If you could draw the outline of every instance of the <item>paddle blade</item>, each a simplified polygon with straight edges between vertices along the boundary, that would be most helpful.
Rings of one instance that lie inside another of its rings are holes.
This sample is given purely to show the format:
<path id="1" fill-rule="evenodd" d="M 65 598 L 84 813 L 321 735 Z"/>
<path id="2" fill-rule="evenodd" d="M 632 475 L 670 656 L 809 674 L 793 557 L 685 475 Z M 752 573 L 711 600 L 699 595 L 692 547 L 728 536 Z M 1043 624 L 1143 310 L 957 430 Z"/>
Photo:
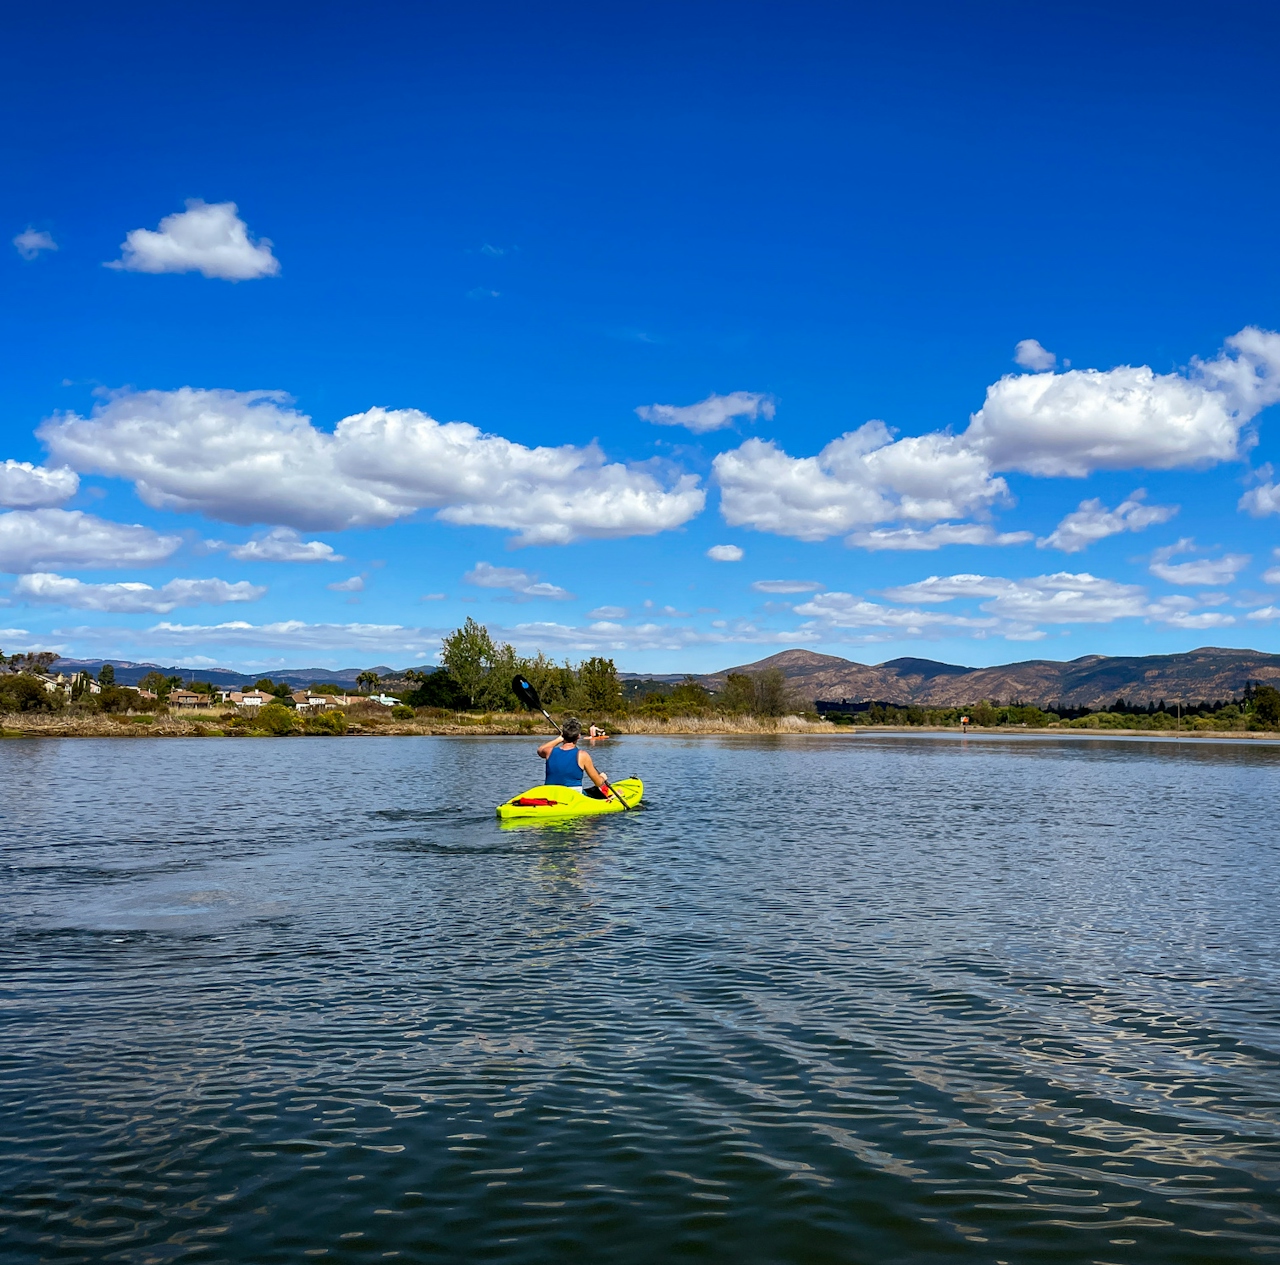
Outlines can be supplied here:
<path id="1" fill-rule="evenodd" d="M 524 705 L 533 710 L 542 710 L 540 699 L 536 690 L 528 680 L 521 675 L 516 675 L 512 681 L 512 690 Z"/>

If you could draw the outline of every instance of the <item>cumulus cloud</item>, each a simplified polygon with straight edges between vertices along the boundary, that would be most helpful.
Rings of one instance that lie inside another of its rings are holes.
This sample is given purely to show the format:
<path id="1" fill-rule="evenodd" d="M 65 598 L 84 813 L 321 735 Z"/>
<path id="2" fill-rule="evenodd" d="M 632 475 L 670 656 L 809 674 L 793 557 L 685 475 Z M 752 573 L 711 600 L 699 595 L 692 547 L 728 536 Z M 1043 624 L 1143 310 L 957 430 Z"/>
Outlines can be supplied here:
<path id="1" fill-rule="evenodd" d="M 474 569 L 463 575 L 464 582 L 474 586 L 507 590 L 525 599 L 540 598 L 555 600 L 571 600 L 575 595 L 560 587 L 546 582 L 539 582 L 537 575 L 515 568 L 494 566 L 484 561 L 479 561 Z"/>
<path id="2" fill-rule="evenodd" d="M 1058 374 L 1009 375 L 989 387 L 983 407 L 973 415 L 963 438 L 966 447 L 984 455 L 994 470 L 1016 470 L 1036 475 L 1082 477 L 1097 469 L 1198 467 L 1238 458 L 1254 441 L 1241 430 L 1261 409 L 1280 400 L 1280 334 L 1249 327 L 1227 339 L 1223 352 L 1212 361 L 1194 360 L 1187 373 L 1156 374 L 1150 367 L 1124 366 L 1107 371 L 1072 370 Z"/>
<path id="3" fill-rule="evenodd" d="M 1047 350 L 1035 339 L 1023 339 L 1016 344 L 1014 358 L 1015 362 L 1023 368 L 1036 372 L 1040 372 L 1053 369 L 1057 359 L 1055 354 Z"/>
<path id="4" fill-rule="evenodd" d="M 106 264 L 109 268 L 154 274 L 198 271 L 208 278 L 238 281 L 278 275 L 281 266 L 272 253 L 270 239 L 252 240 L 234 202 L 207 204 L 199 199 L 187 199 L 186 211 L 163 217 L 157 231 L 139 228 L 127 233 L 120 259 Z"/>
<path id="5" fill-rule="evenodd" d="M 682 426 L 696 433 L 704 433 L 727 427 L 739 416 L 753 421 L 758 417 L 773 419 L 776 407 L 770 397 L 763 394 L 739 391 L 724 395 L 713 394 L 693 405 L 677 406 L 659 404 L 637 407 L 634 412 L 643 419 L 655 424 Z"/>
<path id="6" fill-rule="evenodd" d="M 1262 577 L 1263 581 L 1269 585 L 1280 585 L 1280 566 L 1274 566 L 1263 573 Z M 1273 556 L 1280 560 L 1280 547 L 1273 551 Z"/>
<path id="7" fill-rule="evenodd" d="M 325 588 L 337 592 L 362 592 L 365 587 L 365 577 L 361 575 L 356 575 L 344 580 L 328 584 Z"/>
<path id="8" fill-rule="evenodd" d="M 754 438 L 714 459 L 713 468 L 725 522 L 806 540 L 818 540 L 860 528 L 849 543 L 866 547 L 930 548 L 935 541 L 910 535 L 880 536 L 865 530 L 873 524 L 970 518 L 1009 498 L 1001 472 L 1017 471 L 1036 475 L 1082 477 L 1096 470 L 1141 467 L 1164 469 L 1200 467 L 1241 457 L 1256 441 L 1249 424 L 1261 409 L 1280 400 L 1280 334 L 1249 326 L 1226 340 L 1223 351 L 1213 360 L 1194 359 L 1186 372 L 1157 374 L 1149 367 L 1124 366 L 1110 370 L 1074 370 L 1041 372 L 1007 375 L 988 389 L 984 403 L 960 436 L 944 430 L 896 440 L 883 422 L 873 421 L 838 438 L 813 457 L 792 457 L 774 442 Z M 1247 494 L 1240 504 L 1256 513 L 1271 512 L 1272 494 L 1270 485 Z M 936 542 L 972 524 L 947 523 Z M 1129 509 L 1127 531 L 1149 511 Z M 1080 544 L 1080 535 L 1067 529 L 1059 539 Z"/>
<path id="9" fill-rule="evenodd" d="M 1250 555 L 1228 554 L 1216 559 L 1202 559 L 1174 564 L 1169 561 L 1176 555 L 1196 551 L 1193 538 L 1185 537 L 1171 545 L 1155 550 L 1149 570 L 1153 574 L 1171 584 L 1197 586 L 1215 586 L 1231 583 L 1235 577 L 1250 561 Z"/>
<path id="10" fill-rule="evenodd" d="M 587 613 L 587 618 L 595 620 L 607 620 L 614 621 L 626 618 L 630 611 L 625 607 L 605 605 L 595 608 Z"/>
<path id="11" fill-rule="evenodd" d="M 54 567 L 79 568 L 106 568 L 153 565 L 166 559 L 183 543 L 177 535 L 161 535 L 144 526 L 115 523 L 78 511 L 38 509 L 12 511 L 0 515 L 0 571 L 23 573 Z"/>
<path id="12" fill-rule="evenodd" d="M 752 583 L 751 588 L 758 592 L 776 595 L 796 594 L 813 592 L 821 589 L 822 585 L 816 581 L 793 580 L 780 579 L 782 580 L 757 580 Z"/>
<path id="13" fill-rule="evenodd" d="M 855 532 L 847 538 L 846 544 L 872 551 L 890 550 L 909 551 L 932 551 L 947 545 L 977 545 L 1005 547 L 1029 542 L 1033 537 L 1032 533 L 1024 531 L 1000 533 L 987 524 L 967 523 L 942 523 L 925 530 L 912 528 L 882 529 Z"/>
<path id="14" fill-rule="evenodd" d="M 20 576 L 14 586 L 13 595 L 30 602 L 112 613 L 167 613 L 179 607 L 254 601 L 266 594 L 266 588 L 243 582 L 230 583 L 220 579 L 175 579 L 158 588 L 139 582 L 126 582 L 93 584 L 52 573 L 33 573 Z"/>
<path id="15" fill-rule="evenodd" d="M 280 527 L 237 546 L 228 546 L 220 542 L 208 542 L 212 547 L 228 549 L 231 557 L 240 561 L 258 561 L 303 563 L 344 561 L 344 557 L 327 544 L 318 540 L 304 541 L 296 530 Z"/>
<path id="16" fill-rule="evenodd" d="M 1254 517 L 1261 517 L 1280 512 L 1280 484 L 1271 481 L 1267 481 L 1245 492 L 1238 501 L 1238 508 L 1247 512 Z M 1267 467 L 1268 473 L 1271 467 Z"/>
<path id="17" fill-rule="evenodd" d="M 728 523 L 812 541 L 824 539 L 859 526 L 896 519 L 929 520 L 962 517 L 1008 498 L 1005 480 L 993 476 L 983 456 L 966 448 L 957 438 L 938 432 L 894 441 L 884 422 L 871 421 L 829 443 L 816 457 L 793 458 L 774 443 L 754 438 L 714 459 L 713 470 L 721 491 L 721 512 Z"/>
<path id="18" fill-rule="evenodd" d="M 1168 521 L 1179 512 L 1179 506 L 1145 505 L 1145 489 L 1138 489 L 1113 510 L 1107 509 L 1099 498 L 1082 501 L 1076 510 L 1065 516 L 1050 535 L 1037 540 L 1037 547 L 1052 548 L 1069 553 L 1081 552 L 1096 541 L 1118 533 L 1143 531 L 1148 526 Z"/>
<path id="19" fill-rule="evenodd" d="M 721 562 L 740 562 L 744 556 L 744 550 L 737 545 L 727 544 L 711 546 L 706 552 L 706 556 L 712 561 Z"/>
<path id="20" fill-rule="evenodd" d="M 79 479 L 76 473 L 67 466 L 51 468 L 8 459 L 0 467 L 0 506 L 17 509 L 36 509 L 61 504 L 74 495 L 79 487 Z"/>
<path id="21" fill-rule="evenodd" d="M 1269 622 L 1280 618 L 1280 607 L 1273 605 L 1258 609 L 1249 613 L 1246 618 L 1260 622 Z"/>
<path id="22" fill-rule="evenodd" d="M 563 544 L 579 539 L 653 534 L 680 526 L 703 509 L 705 495 L 694 475 L 681 475 L 667 488 L 650 471 L 607 462 L 596 445 L 529 448 L 461 422 L 441 423 L 416 410 L 375 409 L 343 419 L 332 433 L 319 430 L 279 392 L 180 389 L 117 394 L 102 402 L 88 419 L 72 414 L 48 420 L 37 432 L 52 451 L 74 468 L 130 479 L 145 502 L 157 508 L 194 512 L 237 524 L 273 523 L 308 531 L 384 525 L 423 509 L 435 509 L 437 519 L 460 525 L 497 527 L 517 531 L 517 544 Z"/>
<path id="23" fill-rule="evenodd" d="M 38 231 L 29 227 L 11 240 L 21 258 L 28 261 L 36 259 L 42 251 L 58 251 L 58 246 L 50 233 L 46 231 Z"/>

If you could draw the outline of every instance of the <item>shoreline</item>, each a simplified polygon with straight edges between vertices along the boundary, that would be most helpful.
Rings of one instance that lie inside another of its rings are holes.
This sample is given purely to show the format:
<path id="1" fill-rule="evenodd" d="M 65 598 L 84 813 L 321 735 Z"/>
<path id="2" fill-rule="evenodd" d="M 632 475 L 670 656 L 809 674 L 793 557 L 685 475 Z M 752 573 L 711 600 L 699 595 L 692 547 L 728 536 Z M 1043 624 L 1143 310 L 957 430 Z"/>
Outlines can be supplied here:
<path id="1" fill-rule="evenodd" d="M 723 737 L 836 737 L 850 739 L 873 735 L 954 735 L 962 739 L 990 736 L 1034 738 L 1052 737 L 1235 740 L 1280 742 L 1280 732 L 1259 730 L 1149 729 L 1055 726 L 1032 728 L 1021 726 L 970 727 L 966 733 L 953 726 L 874 725 L 841 726 L 790 715 L 771 722 L 753 718 L 676 718 L 665 722 L 634 717 L 611 724 L 612 736 Z M 39 738 L 252 738 L 273 736 L 260 731 L 232 730 L 218 715 L 190 716 L 122 716 L 104 715 L 65 717 L 43 713 L 0 715 L 0 739 Z M 379 718 L 354 720 L 344 735 L 286 735 L 299 738 L 438 737 L 518 737 L 542 740 L 549 731 L 522 715 L 499 714 L 466 719 L 426 718 L 399 721 Z M 586 750 L 610 740 L 583 740 Z"/>

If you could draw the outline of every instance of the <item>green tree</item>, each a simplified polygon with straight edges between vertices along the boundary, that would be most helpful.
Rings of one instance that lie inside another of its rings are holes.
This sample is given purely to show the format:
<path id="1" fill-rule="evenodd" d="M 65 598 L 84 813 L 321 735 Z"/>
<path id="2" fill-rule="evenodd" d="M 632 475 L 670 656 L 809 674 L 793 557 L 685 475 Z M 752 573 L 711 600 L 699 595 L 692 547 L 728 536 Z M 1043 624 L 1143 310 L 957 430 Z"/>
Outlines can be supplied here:
<path id="1" fill-rule="evenodd" d="M 487 628 L 468 616 L 463 627 L 456 630 L 443 639 L 441 655 L 442 662 L 462 690 L 468 706 L 475 706 L 485 686 L 486 677 L 495 657 L 495 647 Z"/>
<path id="2" fill-rule="evenodd" d="M 747 673 L 730 673 L 726 678 L 725 684 L 716 701 L 720 710 L 728 714 L 742 714 L 754 712 L 756 705 L 756 691 L 755 680 Z"/>
<path id="3" fill-rule="evenodd" d="M 468 705 L 467 696 L 451 673 L 445 667 L 428 674 L 422 674 L 424 679 L 417 689 L 403 697 L 403 702 L 413 707 L 431 707 L 453 711 L 461 710 Z"/>
<path id="4" fill-rule="evenodd" d="M 668 697 L 670 714 L 677 716 L 705 715 L 711 708 L 711 696 L 707 690 L 691 677 L 686 677 L 684 681 L 675 686 Z"/>
<path id="5" fill-rule="evenodd" d="M 624 711 L 622 690 L 618 679 L 616 667 L 613 660 L 595 656 L 579 665 L 575 702 L 582 711 L 600 715 L 614 715 Z"/>
<path id="6" fill-rule="evenodd" d="M 772 667 L 756 675 L 755 686 L 756 714 L 763 717 L 780 717 L 787 713 L 788 707 L 787 690 L 785 674 L 779 667 Z"/>
<path id="7" fill-rule="evenodd" d="M 101 666 L 98 678 L 100 684 L 105 688 L 115 685 L 115 670 L 113 665 L 109 663 L 105 663 Z"/>
<path id="8" fill-rule="evenodd" d="M 1255 723 L 1271 728 L 1280 727 L 1280 690 L 1268 685 L 1258 685 L 1254 690 L 1253 715 Z"/>
<path id="9" fill-rule="evenodd" d="M 365 670 L 358 674 L 356 680 L 357 688 L 371 694 L 379 687 L 381 679 L 377 673 L 371 670 Z"/>
<path id="10" fill-rule="evenodd" d="M 512 678 L 523 669 L 523 664 L 510 644 L 503 643 L 495 646 L 489 662 L 480 695 L 480 703 L 487 710 L 507 711 L 520 710 L 520 705 L 512 690 Z"/>

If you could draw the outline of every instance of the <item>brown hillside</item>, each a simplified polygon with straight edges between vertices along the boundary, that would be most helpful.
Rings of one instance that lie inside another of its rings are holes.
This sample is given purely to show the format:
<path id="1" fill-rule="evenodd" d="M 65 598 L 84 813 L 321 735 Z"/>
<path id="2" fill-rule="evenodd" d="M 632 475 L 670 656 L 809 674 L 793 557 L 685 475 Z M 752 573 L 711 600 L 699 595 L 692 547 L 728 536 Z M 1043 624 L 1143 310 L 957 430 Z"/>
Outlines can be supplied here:
<path id="1" fill-rule="evenodd" d="M 928 706 L 959 706 L 983 699 L 1034 704 L 1102 708 L 1120 696 L 1131 702 L 1173 701 L 1194 702 L 1239 696 L 1248 681 L 1262 681 L 1280 686 L 1280 656 L 1254 651 L 1206 647 L 1182 654 L 1133 657 L 1086 656 L 1069 662 L 1036 660 L 978 669 L 913 658 L 899 659 L 873 666 L 795 648 L 762 660 L 701 678 L 710 688 L 719 688 L 728 672 L 756 672 L 773 667 L 782 668 L 793 691 L 807 699 L 916 703 Z"/>

